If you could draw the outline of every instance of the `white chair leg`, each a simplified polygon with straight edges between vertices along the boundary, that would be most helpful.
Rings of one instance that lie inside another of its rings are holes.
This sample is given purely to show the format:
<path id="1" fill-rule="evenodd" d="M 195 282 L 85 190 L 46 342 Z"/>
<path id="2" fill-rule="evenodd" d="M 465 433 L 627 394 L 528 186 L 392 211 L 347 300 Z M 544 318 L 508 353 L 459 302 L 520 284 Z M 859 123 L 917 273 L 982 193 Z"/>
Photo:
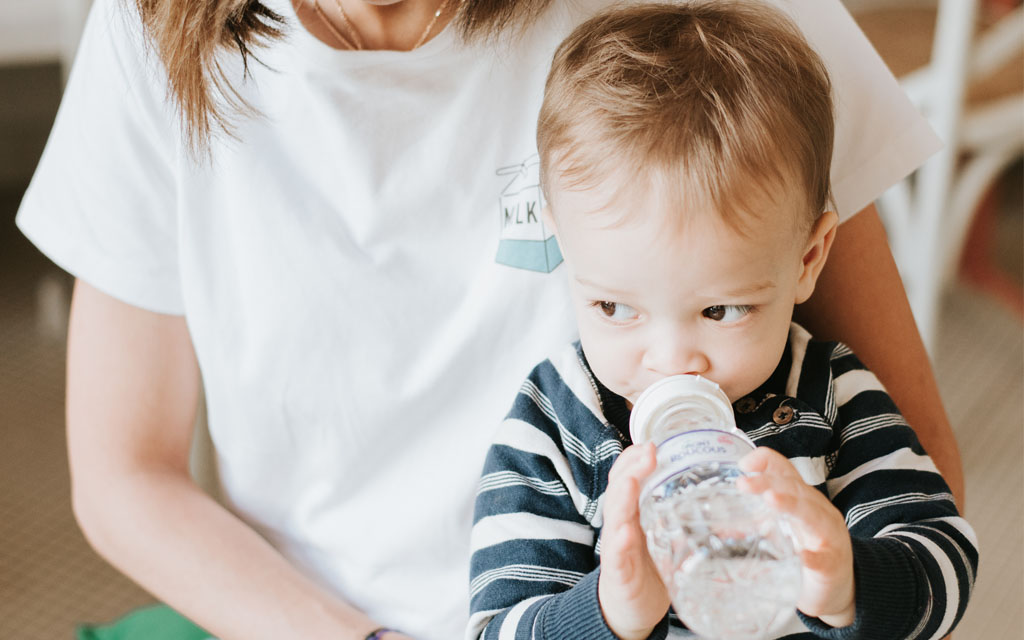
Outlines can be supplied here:
<path id="1" fill-rule="evenodd" d="M 1007 145 L 999 151 L 988 150 L 986 154 L 971 159 L 960 169 L 958 179 L 950 193 L 947 207 L 946 224 L 940 249 L 943 260 L 942 271 L 942 284 L 948 284 L 953 280 L 963 251 L 967 233 L 975 212 L 986 192 L 1008 165 L 1021 156 L 1021 148 L 1016 145 Z"/>
<path id="2" fill-rule="evenodd" d="M 913 212 L 914 244 L 919 248 L 910 255 L 912 279 L 908 292 L 919 330 L 928 350 L 933 353 L 937 330 L 938 310 L 941 302 L 942 262 L 940 244 L 946 199 L 956 157 L 958 126 L 962 111 L 967 65 L 967 55 L 973 34 L 977 0 L 940 0 L 932 56 L 933 83 L 932 94 L 942 99 L 935 99 L 928 115 L 946 146 L 922 167 L 917 177 L 915 206 Z"/>

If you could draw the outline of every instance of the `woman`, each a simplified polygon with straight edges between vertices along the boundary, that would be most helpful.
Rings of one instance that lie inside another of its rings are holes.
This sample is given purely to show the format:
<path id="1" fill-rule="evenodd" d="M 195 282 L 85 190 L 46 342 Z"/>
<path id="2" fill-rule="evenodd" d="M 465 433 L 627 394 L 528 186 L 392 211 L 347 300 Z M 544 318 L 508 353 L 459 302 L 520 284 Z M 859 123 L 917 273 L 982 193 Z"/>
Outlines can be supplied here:
<path id="1" fill-rule="evenodd" d="M 540 223 L 533 129 L 550 55 L 564 34 L 605 3 L 538 0 L 272 0 L 140 0 L 136 11 L 123 11 L 117 0 L 97 0 L 47 149 L 19 214 L 18 225 L 52 259 L 77 277 L 68 345 L 68 434 L 75 514 L 96 549 L 144 587 L 222 639 L 400 637 L 395 628 L 417 638 L 457 638 L 467 617 L 468 537 L 474 487 L 490 437 L 530 366 L 572 336 L 573 324 L 554 246 Z M 838 91 L 839 119 L 833 182 L 844 223 L 820 291 L 800 318 L 816 335 L 846 339 L 882 378 L 955 488 L 961 484 L 957 451 L 876 214 L 869 202 L 934 151 L 935 141 L 836 0 L 800 0 L 785 4 L 829 64 Z M 202 494 L 187 473 L 189 445 L 200 383 L 204 386 L 226 508 Z"/>

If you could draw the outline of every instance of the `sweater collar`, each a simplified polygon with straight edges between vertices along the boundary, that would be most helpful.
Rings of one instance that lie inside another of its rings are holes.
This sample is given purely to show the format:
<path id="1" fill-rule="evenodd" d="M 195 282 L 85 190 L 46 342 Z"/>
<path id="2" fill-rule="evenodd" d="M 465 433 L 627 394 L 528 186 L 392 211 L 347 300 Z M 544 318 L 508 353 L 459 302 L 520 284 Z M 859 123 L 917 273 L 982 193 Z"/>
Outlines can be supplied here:
<path id="1" fill-rule="evenodd" d="M 631 411 L 625 399 L 611 391 L 595 376 L 588 362 L 580 342 L 576 341 L 575 346 L 581 365 L 593 384 L 596 391 L 602 412 L 609 425 L 617 430 L 628 444 L 632 443 L 629 433 L 629 422 Z"/>

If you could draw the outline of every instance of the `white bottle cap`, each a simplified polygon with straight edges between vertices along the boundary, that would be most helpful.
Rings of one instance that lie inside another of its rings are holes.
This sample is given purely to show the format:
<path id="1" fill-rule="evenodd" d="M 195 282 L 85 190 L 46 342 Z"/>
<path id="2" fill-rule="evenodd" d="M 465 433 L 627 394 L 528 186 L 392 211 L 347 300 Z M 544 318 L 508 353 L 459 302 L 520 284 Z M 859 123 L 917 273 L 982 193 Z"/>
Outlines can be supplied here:
<path id="1" fill-rule="evenodd" d="M 639 444 L 646 442 L 657 436 L 652 430 L 666 413 L 678 409 L 682 403 L 706 413 L 722 431 L 733 432 L 737 431 L 733 411 L 727 395 L 721 390 L 718 384 L 699 376 L 686 374 L 667 377 L 653 384 L 642 393 L 634 405 L 630 418 L 630 435 L 633 442 Z"/>

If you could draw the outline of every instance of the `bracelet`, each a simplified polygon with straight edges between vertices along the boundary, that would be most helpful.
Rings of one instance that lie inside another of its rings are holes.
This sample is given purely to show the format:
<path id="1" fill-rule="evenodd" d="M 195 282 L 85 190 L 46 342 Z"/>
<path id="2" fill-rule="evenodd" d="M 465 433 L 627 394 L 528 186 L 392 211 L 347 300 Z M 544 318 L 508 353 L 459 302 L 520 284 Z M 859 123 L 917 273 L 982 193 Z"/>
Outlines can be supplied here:
<path id="1" fill-rule="evenodd" d="M 395 632 L 395 630 L 387 628 L 382 627 L 374 630 L 365 636 L 364 640 L 382 640 L 383 634 L 391 632 Z"/>

